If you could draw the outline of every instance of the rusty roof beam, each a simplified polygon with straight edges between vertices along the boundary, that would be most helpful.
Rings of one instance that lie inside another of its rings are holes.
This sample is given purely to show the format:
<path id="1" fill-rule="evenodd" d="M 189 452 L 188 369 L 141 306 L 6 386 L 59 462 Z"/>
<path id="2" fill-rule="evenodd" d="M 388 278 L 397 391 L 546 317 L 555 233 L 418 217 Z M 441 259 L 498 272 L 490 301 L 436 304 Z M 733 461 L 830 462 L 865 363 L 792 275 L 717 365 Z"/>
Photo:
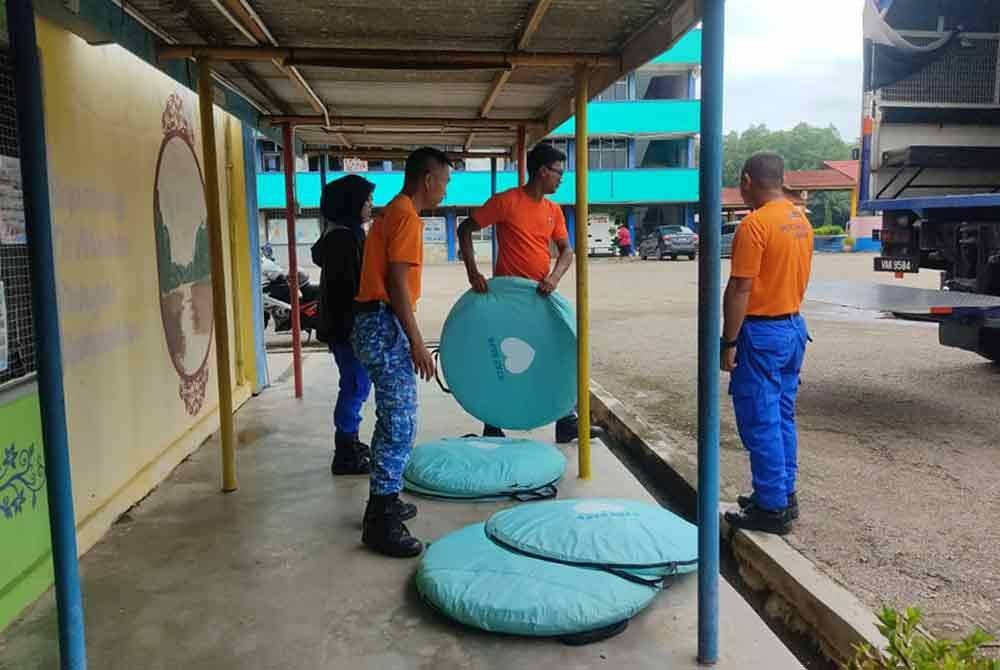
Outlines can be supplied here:
<path id="1" fill-rule="evenodd" d="M 336 157 L 366 159 L 405 159 L 413 151 L 406 149 L 389 149 L 356 147 L 351 149 L 340 147 L 332 148 L 313 145 L 307 145 L 303 153 L 320 153 Z M 509 158 L 512 154 L 508 151 L 445 151 L 444 153 L 453 159 L 486 158 Z"/>
<path id="2" fill-rule="evenodd" d="M 217 11 L 255 46 L 250 48 L 261 48 L 260 45 L 268 45 L 263 48 L 278 47 L 276 39 L 246 0 L 210 0 Z M 292 66 L 286 66 L 281 59 L 270 59 L 278 70 L 287 76 L 303 90 L 314 109 L 325 117 L 329 119 L 329 109 L 298 69 Z M 350 146 L 349 140 L 339 132 L 335 134 L 344 146 Z M 282 102 L 281 111 L 287 113 L 291 108 Z"/>
<path id="3" fill-rule="evenodd" d="M 425 128 L 439 128 L 516 130 L 520 126 L 534 127 L 544 125 L 540 121 L 532 119 L 492 119 L 470 118 L 408 117 L 350 116 L 332 116 L 328 118 L 317 115 L 273 115 L 261 119 L 273 125 L 288 123 L 300 126 L 324 126 L 369 127 L 373 128 L 388 127 Z"/>
<path id="4" fill-rule="evenodd" d="M 516 50 L 525 51 L 531 39 L 537 31 L 546 12 L 553 0 L 535 0 L 529 11 L 525 25 L 514 44 Z M 489 115 L 496 103 L 503 88 L 508 82 L 512 73 L 512 68 L 497 74 L 480 108 L 480 116 L 484 118 Z"/>
<path id="5" fill-rule="evenodd" d="M 620 56 L 595 53 L 543 53 L 472 51 L 427 51 L 372 49 L 344 49 L 308 47 L 165 45 L 158 50 L 160 61 L 185 58 L 198 58 L 226 61 L 261 61 L 278 60 L 287 65 L 362 69 L 415 70 L 508 69 L 514 67 L 569 67 L 581 65 L 596 68 L 618 68 L 622 65 Z"/>
<path id="6" fill-rule="evenodd" d="M 497 75 L 484 101 L 479 110 L 480 117 L 486 118 L 492 110 L 503 88 L 511 77 L 512 70 L 505 70 Z"/>
<path id="7" fill-rule="evenodd" d="M 525 26 L 516 42 L 516 49 L 519 51 L 524 51 L 531 39 L 537 31 L 545 14 L 552 3 L 552 0 L 536 0 L 529 11 L 528 17 Z"/>

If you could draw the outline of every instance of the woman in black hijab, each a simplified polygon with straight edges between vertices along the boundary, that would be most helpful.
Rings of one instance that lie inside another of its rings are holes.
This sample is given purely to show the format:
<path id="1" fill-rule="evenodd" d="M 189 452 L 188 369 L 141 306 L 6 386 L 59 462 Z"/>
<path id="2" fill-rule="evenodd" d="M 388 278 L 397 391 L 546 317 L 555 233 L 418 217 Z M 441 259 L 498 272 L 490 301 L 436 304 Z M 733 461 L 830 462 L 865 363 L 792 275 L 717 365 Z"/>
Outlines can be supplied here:
<path id="1" fill-rule="evenodd" d="M 354 354 L 350 341 L 354 318 L 353 305 L 359 287 L 365 238 L 363 224 L 371 218 L 374 184 L 357 175 L 347 175 L 324 186 L 320 206 L 325 231 L 312 248 L 312 260 L 321 268 L 320 329 L 317 337 L 328 344 L 339 371 L 339 391 L 334 410 L 335 452 L 331 468 L 334 475 L 354 475 L 369 474 L 371 457 L 369 446 L 358 439 L 362 406 L 370 395 L 371 383 L 365 370 Z"/>

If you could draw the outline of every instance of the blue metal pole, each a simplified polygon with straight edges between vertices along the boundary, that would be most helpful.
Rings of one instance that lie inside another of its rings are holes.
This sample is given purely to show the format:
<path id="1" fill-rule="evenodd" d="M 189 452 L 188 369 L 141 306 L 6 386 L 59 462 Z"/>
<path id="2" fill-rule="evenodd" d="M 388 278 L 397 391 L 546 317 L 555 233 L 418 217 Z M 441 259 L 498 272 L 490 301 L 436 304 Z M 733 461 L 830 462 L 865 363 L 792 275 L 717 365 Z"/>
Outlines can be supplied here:
<path id="1" fill-rule="evenodd" d="M 703 664 L 715 664 L 719 656 L 719 584 L 720 412 L 721 262 L 721 223 L 722 145 L 725 0 L 703 0 L 701 140 L 700 193 L 701 202 L 699 282 L 699 302 L 698 463 L 699 587 L 698 640 L 698 661 Z"/>
<path id="2" fill-rule="evenodd" d="M 638 243 L 635 230 L 636 215 L 635 208 L 630 208 L 627 215 L 627 225 L 632 243 L 632 248 L 633 254 L 635 254 Z"/>
<path id="3" fill-rule="evenodd" d="M 46 480 L 57 608 L 60 651 L 60 667 L 64 670 L 83 670 L 87 667 L 83 607 L 81 597 L 66 421 L 61 348 L 54 264 L 54 250 L 48 185 L 42 85 L 32 0 L 7 0 L 6 7 L 9 34 L 14 64 L 14 76 L 24 209 L 31 268 L 32 304 L 37 350 L 39 395 L 46 467 Z"/>
<path id="4" fill-rule="evenodd" d="M 263 317 L 261 256 L 260 219 L 257 196 L 257 171 L 254 156 L 256 143 L 253 134 L 253 130 L 248 125 L 242 125 L 242 133 L 246 197 L 248 232 L 250 243 L 250 262 L 256 367 L 257 371 L 256 388 L 257 393 L 268 385 L 267 359 Z"/>
<path id="5" fill-rule="evenodd" d="M 567 206 L 563 208 L 569 236 L 569 242 L 571 247 L 575 248 L 575 207 Z"/>
<path id="6" fill-rule="evenodd" d="M 497 190 L 497 161 L 496 157 L 490 157 L 490 176 L 491 196 L 496 194 Z M 497 226 L 491 227 L 492 251 L 492 268 L 495 273 L 498 256 Z"/>
<path id="7" fill-rule="evenodd" d="M 456 249 L 457 217 L 454 209 L 448 209 L 446 212 L 446 232 L 447 254 L 447 259 L 450 263 L 456 260 Z"/>

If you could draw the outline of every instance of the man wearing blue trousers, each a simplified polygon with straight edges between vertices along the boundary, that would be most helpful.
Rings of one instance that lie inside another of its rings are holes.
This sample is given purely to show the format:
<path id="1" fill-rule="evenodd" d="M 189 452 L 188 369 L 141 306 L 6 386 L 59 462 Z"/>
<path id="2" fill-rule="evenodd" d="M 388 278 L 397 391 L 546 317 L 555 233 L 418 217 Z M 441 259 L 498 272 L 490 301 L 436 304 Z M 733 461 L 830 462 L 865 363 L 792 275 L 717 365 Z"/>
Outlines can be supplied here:
<path id="1" fill-rule="evenodd" d="M 724 323 L 722 341 L 722 369 L 731 374 L 730 389 L 740 438 L 749 453 L 753 487 L 752 495 L 739 497 L 739 512 L 727 512 L 725 518 L 732 527 L 786 534 L 799 513 L 796 489 L 797 467 L 797 437 L 795 407 L 808 334 L 805 322 L 799 313 L 810 275 L 813 246 L 813 229 L 802 211 L 787 199 L 783 190 L 784 163 L 780 155 L 760 152 L 747 160 L 741 175 L 741 194 L 752 211 L 738 226 L 733 243 L 731 277 L 724 296 Z"/>

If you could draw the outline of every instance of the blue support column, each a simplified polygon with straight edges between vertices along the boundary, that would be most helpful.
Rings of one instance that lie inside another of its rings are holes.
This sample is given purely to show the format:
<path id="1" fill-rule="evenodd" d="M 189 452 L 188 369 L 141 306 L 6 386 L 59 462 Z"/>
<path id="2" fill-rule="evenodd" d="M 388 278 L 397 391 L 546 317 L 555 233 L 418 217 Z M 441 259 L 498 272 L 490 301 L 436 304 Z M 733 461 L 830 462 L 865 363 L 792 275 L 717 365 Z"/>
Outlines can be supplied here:
<path id="1" fill-rule="evenodd" d="M 497 193 L 497 161 L 496 157 L 490 157 L 490 179 L 491 197 Z M 491 227 L 492 251 L 492 270 L 495 275 L 498 256 L 497 226 Z"/>
<path id="2" fill-rule="evenodd" d="M 626 221 L 632 243 L 633 254 L 635 254 L 638 246 L 638 241 L 636 237 L 636 232 L 635 228 L 636 220 L 635 208 L 629 208 Z"/>
<path id="3" fill-rule="evenodd" d="M 637 166 L 637 140 L 633 137 L 626 140 L 627 164 L 628 169 L 635 169 Z"/>
<path id="4" fill-rule="evenodd" d="M 569 243 L 571 248 L 575 248 L 575 208 L 568 206 L 564 206 L 563 209 L 566 221 L 569 238 Z"/>
<path id="5" fill-rule="evenodd" d="M 576 167 L 575 154 L 575 140 L 569 139 L 567 142 L 567 157 L 566 166 L 568 171 L 575 171 Z"/>
<path id="6" fill-rule="evenodd" d="M 7 0 L 6 11 L 13 61 L 18 133 L 20 147 L 23 199 L 29 253 L 41 417 L 57 610 L 61 669 L 66 670 L 84 670 L 87 666 L 83 608 L 81 596 L 66 419 L 60 334 L 58 318 L 53 235 L 49 197 L 42 87 L 32 0 Z"/>
<path id="7" fill-rule="evenodd" d="M 454 209 L 449 208 L 446 212 L 446 232 L 447 258 L 448 262 L 452 262 L 456 260 L 456 246 L 457 220 L 456 213 Z"/>
<path id="8" fill-rule="evenodd" d="M 699 529 L 698 660 L 704 664 L 715 664 L 719 657 L 719 568 L 720 540 L 719 517 L 720 479 L 720 410 L 721 264 L 720 257 L 721 231 L 722 144 L 725 0 L 703 0 L 701 139 L 700 193 L 701 201 L 700 230 L 698 351 L 699 365 L 698 400 L 698 525 Z"/>
<path id="9" fill-rule="evenodd" d="M 324 152 L 319 155 L 320 175 L 320 194 L 322 194 L 323 189 L 327 182 L 327 165 L 328 157 Z"/>
<path id="10" fill-rule="evenodd" d="M 253 309 L 255 356 L 257 374 L 256 388 L 258 392 L 267 386 L 269 381 L 264 331 L 262 289 L 260 224 L 260 215 L 257 198 L 256 165 L 253 155 L 255 144 L 252 129 L 246 125 L 242 125 L 242 135 L 244 158 L 244 173 L 246 193 L 247 218 L 250 253 L 251 292 Z"/>

